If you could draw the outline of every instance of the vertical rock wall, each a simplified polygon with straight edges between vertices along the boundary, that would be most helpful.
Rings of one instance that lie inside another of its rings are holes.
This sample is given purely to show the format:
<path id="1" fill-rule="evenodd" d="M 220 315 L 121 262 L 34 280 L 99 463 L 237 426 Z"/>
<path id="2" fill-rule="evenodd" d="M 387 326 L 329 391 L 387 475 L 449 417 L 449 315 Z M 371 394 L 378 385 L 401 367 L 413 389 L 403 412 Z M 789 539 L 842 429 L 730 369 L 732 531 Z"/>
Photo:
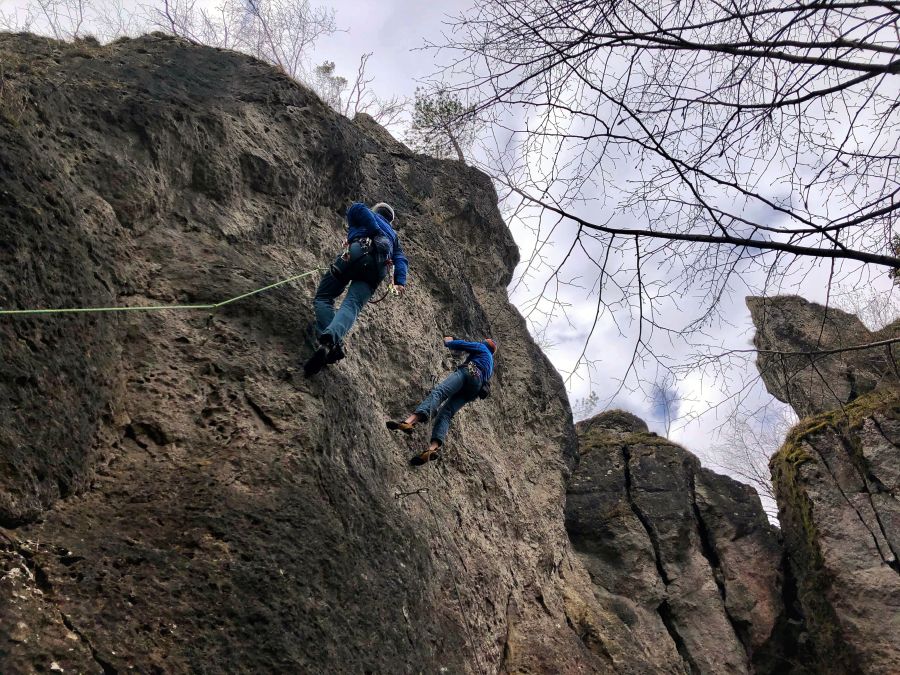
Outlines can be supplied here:
<path id="1" fill-rule="evenodd" d="M 597 602 L 617 613 L 630 626 L 637 652 L 649 655 L 659 672 L 688 673 L 743 673 L 789 669 L 776 627 L 784 612 L 781 596 L 781 548 L 776 531 L 769 525 L 756 494 L 750 488 L 700 467 L 699 461 L 684 449 L 649 432 L 642 420 L 622 411 L 609 411 L 579 425 L 580 462 L 569 484 L 566 511 L 566 527 L 576 551 L 591 575 Z"/>
<path id="2" fill-rule="evenodd" d="M 366 118 L 346 120 L 276 69 L 248 57 L 158 35 L 101 46 L 89 40 L 66 44 L 29 35 L 0 35 L 4 83 L 0 114 L 0 306 L 13 308 L 213 303 L 330 262 L 344 237 L 344 212 L 353 200 L 392 202 L 411 267 L 408 296 L 368 307 L 350 336 L 347 359 L 310 382 L 296 375 L 309 350 L 305 340 L 315 276 L 230 305 L 214 313 L 169 312 L 0 319 L 0 639 L 0 672 L 350 672 L 616 672 L 613 655 L 627 652 L 628 642 L 605 644 L 584 636 L 581 626 L 601 623 L 584 599 L 590 597 L 588 576 L 570 553 L 562 519 L 565 480 L 574 457 L 574 431 L 561 379 L 533 342 L 505 292 L 518 256 L 488 177 L 460 164 L 416 156 Z M 427 442 L 427 429 L 411 439 L 387 432 L 384 419 L 407 412 L 454 363 L 440 339 L 447 332 L 500 342 L 493 398 L 467 406 L 454 423 L 443 464 L 412 471 L 406 461 Z"/>
<path id="3" fill-rule="evenodd" d="M 747 299 L 758 332 L 754 344 L 773 353 L 759 355 L 758 365 L 769 392 L 781 400 L 790 403 L 802 418 L 771 463 L 788 561 L 811 640 L 819 656 L 813 667 L 817 673 L 900 673 L 900 501 L 900 390 L 897 385 L 897 344 L 882 344 L 862 350 L 859 346 L 900 338 L 900 324 L 895 323 L 871 334 L 856 317 L 791 296 Z"/>

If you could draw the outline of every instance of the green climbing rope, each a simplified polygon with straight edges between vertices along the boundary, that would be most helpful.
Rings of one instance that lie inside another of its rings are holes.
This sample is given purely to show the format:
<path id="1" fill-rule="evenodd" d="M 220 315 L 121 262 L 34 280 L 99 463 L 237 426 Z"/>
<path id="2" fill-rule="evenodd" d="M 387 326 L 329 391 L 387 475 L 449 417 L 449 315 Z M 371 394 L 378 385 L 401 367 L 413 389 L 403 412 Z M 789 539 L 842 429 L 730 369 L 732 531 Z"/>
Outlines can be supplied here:
<path id="1" fill-rule="evenodd" d="M 229 304 L 311 275 L 317 272 L 323 271 L 324 267 L 315 269 L 287 278 L 266 286 L 216 303 L 208 304 L 174 305 L 139 306 L 76 308 L 42 309 L 12 310 L 0 310 L 0 316 L 21 315 L 38 315 L 84 313 L 142 311 L 181 310 L 214 310 Z"/>

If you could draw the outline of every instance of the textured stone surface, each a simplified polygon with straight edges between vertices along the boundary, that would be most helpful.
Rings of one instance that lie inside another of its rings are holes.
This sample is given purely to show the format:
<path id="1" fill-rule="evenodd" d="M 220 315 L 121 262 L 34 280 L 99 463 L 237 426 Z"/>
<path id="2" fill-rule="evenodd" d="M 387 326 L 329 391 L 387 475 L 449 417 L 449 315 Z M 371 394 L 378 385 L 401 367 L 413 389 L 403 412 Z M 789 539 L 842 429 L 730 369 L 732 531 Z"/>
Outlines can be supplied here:
<path id="1" fill-rule="evenodd" d="M 101 47 L 90 41 L 66 44 L 28 36 L 0 35 L 5 90 L 0 119 L 0 307 L 18 307 L 215 302 L 330 261 L 342 238 L 344 213 L 351 200 L 389 200 L 398 212 L 401 235 L 412 265 L 408 297 L 368 308 L 350 336 L 347 359 L 312 382 L 297 377 L 315 279 L 308 279 L 206 314 L 176 311 L 0 320 L 0 523 L 3 527 L 0 672 L 46 671 L 55 662 L 67 672 L 454 672 L 649 672 L 633 649 L 625 621 L 596 609 L 588 576 L 569 548 L 562 517 L 566 477 L 575 458 L 574 431 L 562 381 L 532 341 L 505 291 L 518 255 L 487 177 L 458 163 L 416 157 L 367 119 L 345 120 L 272 67 L 246 57 L 155 35 Z M 444 332 L 498 338 L 500 346 L 495 394 L 459 413 L 442 464 L 411 471 L 406 460 L 428 440 L 425 431 L 410 441 L 385 430 L 384 419 L 409 410 L 452 362 L 440 339 Z"/>
<path id="2" fill-rule="evenodd" d="M 770 393 L 793 406 L 802 419 L 770 462 L 791 577 L 796 579 L 796 595 L 814 653 L 814 671 L 826 673 L 900 673 L 900 508 L 897 492 L 900 481 L 900 416 L 896 345 L 815 356 L 758 355 L 757 366 Z M 791 296 L 747 299 L 757 331 L 754 343 L 758 348 L 784 352 L 839 350 L 853 346 L 900 336 L 900 321 L 872 334 L 857 317 Z"/>
<path id="3" fill-rule="evenodd" d="M 824 354 L 789 355 L 796 352 L 825 352 L 900 337 L 900 320 L 874 333 L 869 331 L 856 316 L 837 309 L 825 307 L 796 296 L 777 296 L 767 298 L 748 296 L 747 301 L 756 330 L 753 345 L 762 351 L 757 355 L 757 366 L 769 392 L 778 399 L 792 406 L 799 417 L 803 417 L 834 409 L 880 386 L 897 386 L 900 379 L 897 360 L 900 355 L 900 343 L 875 348 Z"/>
<path id="4" fill-rule="evenodd" d="M 649 432 L 641 419 L 622 411 L 608 411 L 579 424 L 581 460 L 570 481 L 566 506 L 566 527 L 574 547 L 591 576 L 598 605 L 611 609 L 628 624 L 635 642 L 635 654 L 642 654 L 657 672 L 690 673 L 749 673 L 762 663 L 760 672 L 789 671 L 790 664 L 780 659 L 784 651 L 774 628 L 784 612 L 781 597 L 781 549 L 776 532 L 768 523 L 756 494 L 748 487 L 704 469 L 690 452 Z"/>
<path id="5" fill-rule="evenodd" d="M 9 533 L 0 530 L 0 597 L 3 601 L 0 605 L 0 662 L 5 673 L 55 672 L 102 673 L 102 667 L 93 657 L 90 645 L 73 627 L 69 619 L 53 600 L 48 581 L 34 561 L 36 554 L 46 552 L 58 555 L 69 565 L 78 561 L 67 550 L 47 551 L 47 545 L 24 545 Z"/>
<path id="6" fill-rule="evenodd" d="M 893 388 L 877 390 L 855 400 L 844 408 L 801 420 L 771 463 L 786 547 L 811 638 L 822 658 L 817 671 L 829 673 L 900 673 L 900 503 L 896 494 L 900 480 L 900 391 Z"/>
<path id="7" fill-rule="evenodd" d="M 0 34 L 4 84 L 0 105 L 0 307 L 216 302 L 327 262 L 342 238 L 344 210 L 353 199 L 391 201 L 412 266 L 408 298 L 369 307 L 350 336 L 348 358 L 312 382 L 298 377 L 314 278 L 207 313 L 172 312 L 1 319 L 0 330 L 0 672 L 445 672 L 584 673 L 897 672 L 899 416 L 894 391 L 863 394 L 890 379 L 886 351 L 815 362 L 833 386 L 825 391 L 809 377 L 809 358 L 787 372 L 761 363 L 774 393 L 804 411 L 853 400 L 844 416 L 807 420 L 773 463 L 792 574 L 781 575 L 779 543 L 750 490 L 701 468 L 692 454 L 652 434 L 635 416 L 617 410 L 580 424 L 581 458 L 561 380 L 532 341 L 504 292 L 518 257 L 487 177 L 462 165 L 415 156 L 366 117 L 347 121 L 279 72 L 250 58 L 154 35 L 106 46 Z M 407 411 L 453 363 L 439 339 L 443 333 L 496 337 L 501 345 L 494 396 L 464 409 L 453 426 L 444 463 L 414 471 L 405 462 L 428 438 L 389 435 L 383 419 Z M 790 299 L 761 326 L 759 344 L 784 350 L 852 343 L 889 334 L 830 336 L 853 321 L 823 321 L 798 299 Z M 802 646 L 804 620 L 821 658 Z"/>

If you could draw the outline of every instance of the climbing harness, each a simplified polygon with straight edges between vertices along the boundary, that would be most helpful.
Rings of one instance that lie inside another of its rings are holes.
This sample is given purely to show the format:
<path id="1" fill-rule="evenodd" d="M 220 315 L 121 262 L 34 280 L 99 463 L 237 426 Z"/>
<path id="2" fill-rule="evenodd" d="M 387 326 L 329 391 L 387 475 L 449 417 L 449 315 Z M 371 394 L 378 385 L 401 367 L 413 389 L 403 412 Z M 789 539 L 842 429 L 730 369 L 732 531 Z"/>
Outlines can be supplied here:
<path id="1" fill-rule="evenodd" d="M 393 262 L 388 256 L 390 244 L 385 237 L 357 237 L 351 240 L 345 240 L 340 254 L 328 269 L 331 275 L 342 282 L 357 279 L 366 281 L 374 289 L 386 278 L 393 279 Z M 376 304 L 385 298 L 387 294 L 396 291 L 392 285 L 379 300 L 368 304 Z"/>
<path id="2" fill-rule="evenodd" d="M 139 311 L 186 310 L 209 310 L 213 311 L 224 306 L 314 274 L 318 272 L 324 272 L 326 268 L 315 268 L 308 271 L 279 281 L 258 289 L 212 304 L 172 305 L 140 306 L 76 308 L 7 310 L 0 309 L 0 316 L 23 315 L 43 315 L 73 313 L 89 313 L 112 312 Z"/>

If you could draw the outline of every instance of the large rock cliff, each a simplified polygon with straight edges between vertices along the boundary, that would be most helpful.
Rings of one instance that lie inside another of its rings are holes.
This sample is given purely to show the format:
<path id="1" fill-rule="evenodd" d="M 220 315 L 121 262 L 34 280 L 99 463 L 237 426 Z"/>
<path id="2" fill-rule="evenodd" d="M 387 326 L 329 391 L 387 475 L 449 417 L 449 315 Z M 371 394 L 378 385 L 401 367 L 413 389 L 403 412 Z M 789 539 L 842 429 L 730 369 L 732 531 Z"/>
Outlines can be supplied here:
<path id="1" fill-rule="evenodd" d="M 900 390 L 897 386 L 897 344 L 845 351 L 839 349 L 900 338 L 900 321 L 872 334 L 854 317 L 795 297 L 747 299 L 757 327 L 756 345 L 779 354 L 761 354 L 757 364 L 771 394 L 792 404 L 799 415 L 809 415 L 796 426 L 770 464 L 779 506 L 779 515 L 792 576 L 796 578 L 798 597 L 812 642 L 819 655 L 815 670 L 825 673 L 900 673 L 900 500 Z M 823 354 L 789 355 L 793 352 L 827 352 Z"/>
<path id="2" fill-rule="evenodd" d="M 329 262 L 343 236 L 343 213 L 352 200 L 386 200 L 394 205 L 411 270 L 408 296 L 368 306 L 349 338 L 349 357 L 311 381 L 300 377 L 314 276 L 209 312 L 175 311 L 0 318 L 0 672 L 493 672 L 618 673 L 750 671 L 755 664 L 777 662 L 772 633 L 780 618 L 778 544 L 752 493 L 701 468 L 690 454 L 641 430 L 625 443 L 599 421 L 582 439 L 581 462 L 565 506 L 567 480 L 580 458 L 562 381 L 529 336 L 505 292 L 518 256 L 487 177 L 463 165 L 416 156 L 364 116 L 352 122 L 335 114 L 310 92 L 257 60 L 159 35 L 102 46 L 2 34 L 3 84 L 0 113 L 0 307 L 12 308 L 211 304 Z M 406 461 L 428 438 L 389 435 L 383 420 L 409 410 L 453 361 L 439 340 L 445 332 L 494 337 L 501 343 L 493 397 L 465 408 L 453 426 L 444 462 L 412 471 Z M 592 494 L 591 471 L 609 490 Z"/>
<path id="3" fill-rule="evenodd" d="M 167 312 L 0 318 L 0 651 L 0 672 L 346 672 L 611 672 L 630 645 L 584 641 L 580 625 L 600 622 L 580 598 L 590 596 L 590 580 L 570 551 L 563 523 L 564 482 L 574 458 L 574 432 L 562 381 L 528 335 L 522 318 L 507 302 L 506 288 L 518 255 L 487 177 L 459 163 L 417 157 L 365 117 L 352 122 L 332 112 L 310 92 L 260 61 L 158 35 L 101 46 L 89 41 L 67 44 L 30 36 L 0 35 L 3 80 L 0 122 L 0 306 L 7 308 L 212 303 L 331 262 L 343 237 L 343 214 L 352 200 L 392 202 L 412 268 L 408 295 L 368 307 L 350 337 L 348 358 L 310 382 L 297 375 L 316 280 L 311 277 L 209 312 Z M 385 419 L 408 411 L 452 362 L 440 339 L 447 332 L 499 340 L 498 374 L 492 399 L 467 406 L 453 426 L 444 463 L 412 471 L 406 461 L 427 442 L 426 431 L 409 441 L 384 429 Z"/>

